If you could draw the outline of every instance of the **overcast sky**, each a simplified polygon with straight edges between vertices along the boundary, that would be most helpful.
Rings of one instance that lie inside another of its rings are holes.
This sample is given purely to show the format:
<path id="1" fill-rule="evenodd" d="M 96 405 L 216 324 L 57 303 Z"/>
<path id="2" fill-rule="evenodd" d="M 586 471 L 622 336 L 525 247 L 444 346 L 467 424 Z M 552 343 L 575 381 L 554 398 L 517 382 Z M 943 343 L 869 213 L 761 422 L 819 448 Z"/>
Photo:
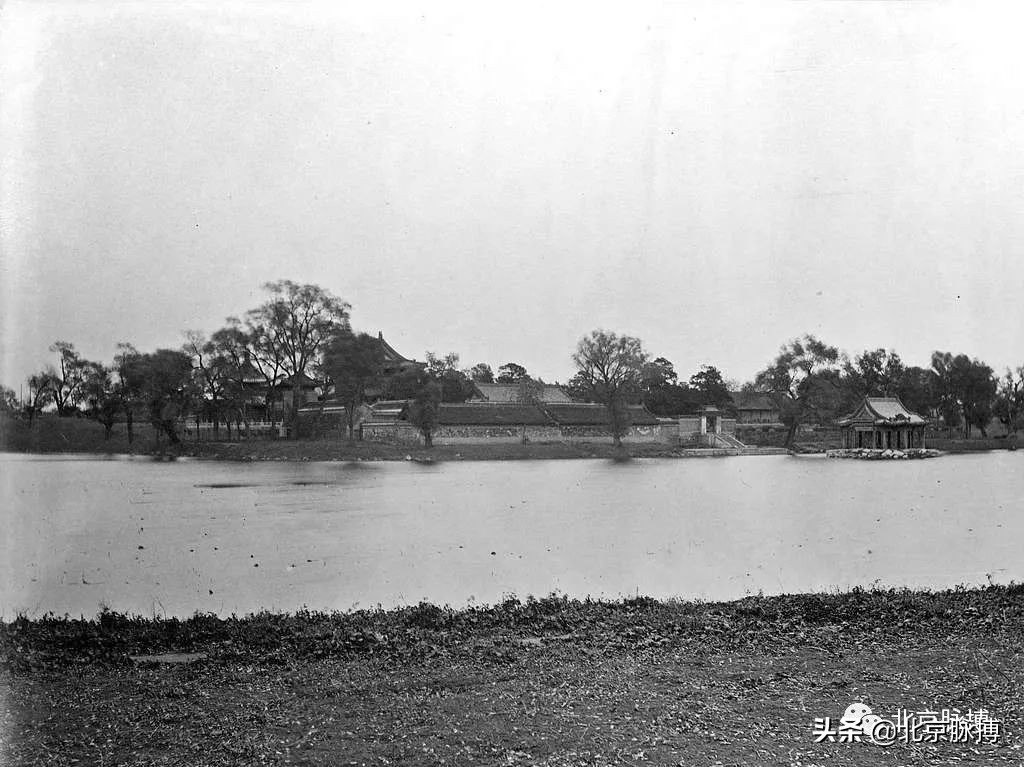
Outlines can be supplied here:
<path id="1" fill-rule="evenodd" d="M 7 3 L 0 17 L 0 364 L 0 381 L 12 387 L 53 359 L 47 348 L 56 338 L 72 341 L 87 358 L 109 361 L 119 340 L 147 349 L 181 345 L 183 329 L 213 330 L 262 300 L 261 283 L 279 278 L 318 283 L 352 303 L 355 328 L 384 334 L 406 357 L 456 351 L 464 364 L 516 361 L 547 380 L 569 378 L 575 341 L 597 326 L 638 336 L 686 377 L 704 363 L 716 364 L 729 379 L 748 380 L 790 338 L 809 331 L 853 354 L 869 347 L 895 348 L 908 363 L 926 364 L 933 349 L 970 353 L 998 369 L 1024 364 L 1024 57 L 1019 19 L 970 3 L 635 4 L 442 2 L 334 7 L 302 4 Z"/>

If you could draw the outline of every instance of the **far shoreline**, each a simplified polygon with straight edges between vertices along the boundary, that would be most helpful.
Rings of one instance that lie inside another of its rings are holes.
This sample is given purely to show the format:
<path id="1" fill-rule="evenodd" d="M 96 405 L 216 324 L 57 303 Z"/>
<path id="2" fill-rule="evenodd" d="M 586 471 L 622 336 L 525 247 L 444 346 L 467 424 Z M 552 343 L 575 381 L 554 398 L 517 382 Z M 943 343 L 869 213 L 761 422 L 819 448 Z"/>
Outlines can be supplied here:
<path id="1" fill-rule="evenodd" d="M 644 459 L 715 458 L 748 455 L 787 455 L 791 451 L 781 448 L 751 448 L 745 451 L 717 448 L 676 448 L 661 444 L 636 444 L 619 447 L 597 443 L 543 443 L 443 446 L 426 447 L 383 443 L 318 440 L 183 443 L 178 446 L 104 450 L 91 445 L 78 449 L 60 445 L 22 449 L 3 446 L 0 451 L 13 454 L 117 456 L 173 460 L 183 458 L 206 461 L 239 462 L 395 462 L 441 463 L 464 461 L 541 460 L 623 460 Z"/>
<path id="2" fill-rule="evenodd" d="M 134 441 L 129 442 L 124 424 L 118 424 L 107 439 L 101 424 L 82 418 L 43 418 L 30 427 L 25 420 L 0 418 L 0 452 L 31 454 L 86 454 L 99 456 L 128 455 L 170 459 L 179 457 L 236 462 L 275 461 L 303 462 L 316 461 L 414 461 L 425 463 L 460 461 L 606 459 L 610 460 L 699 458 L 762 455 L 818 455 L 838 446 L 816 434 L 805 434 L 792 447 L 750 445 L 745 449 L 680 446 L 656 442 L 627 442 L 620 447 L 607 442 L 526 442 L 423 446 L 408 444 L 350 440 L 344 437 L 308 439 L 256 439 L 236 441 L 194 441 L 185 433 L 179 445 L 171 445 L 165 440 L 157 441 L 149 424 L 136 424 Z M 1017 449 L 1016 438 L 929 439 L 926 446 L 948 453 Z"/>

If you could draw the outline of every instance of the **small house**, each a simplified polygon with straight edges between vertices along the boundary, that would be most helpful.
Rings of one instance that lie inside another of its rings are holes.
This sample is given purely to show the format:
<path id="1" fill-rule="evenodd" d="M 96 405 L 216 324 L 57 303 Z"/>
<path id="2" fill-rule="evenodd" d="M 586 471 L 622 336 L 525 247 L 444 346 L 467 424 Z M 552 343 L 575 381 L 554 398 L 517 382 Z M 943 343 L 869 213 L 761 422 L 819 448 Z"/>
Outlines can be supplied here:
<path id="1" fill-rule="evenodd" d="M 768 394 L 760 392 L 732 392 L 730 393 L 736 412 L 736 422 L 737 426 L 754 425 L 780 425 L 780 411 Z"/>

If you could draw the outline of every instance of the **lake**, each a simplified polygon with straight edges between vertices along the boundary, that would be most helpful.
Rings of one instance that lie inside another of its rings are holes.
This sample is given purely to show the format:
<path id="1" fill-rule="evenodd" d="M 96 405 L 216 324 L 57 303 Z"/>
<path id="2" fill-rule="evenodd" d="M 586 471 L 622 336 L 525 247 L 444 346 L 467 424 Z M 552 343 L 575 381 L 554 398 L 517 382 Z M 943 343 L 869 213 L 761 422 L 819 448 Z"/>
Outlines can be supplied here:
<path id="1" fill-rule="evenodd" d="M 600 460 L 416 463 L 387 462 L 327 463 L 160 461 L 145 458 L 0 454 L 0 496 L 5 558 L 0 563 L 0 616 L 55 614 L 94 616 L 102 607 L 144 615 L 188 616 L 197 611 L 230 615 L 262 610 L 336 609 L 407 604 L 425 599 L 454 606 L 551 593 L 612 598 L 630 595 L 711 599 L 880 585 L 936 588 L 1024 580 L 1024 452 L 1005 451 L 916 461 L 863 461 L 783 456 L 613 462 Z"/>

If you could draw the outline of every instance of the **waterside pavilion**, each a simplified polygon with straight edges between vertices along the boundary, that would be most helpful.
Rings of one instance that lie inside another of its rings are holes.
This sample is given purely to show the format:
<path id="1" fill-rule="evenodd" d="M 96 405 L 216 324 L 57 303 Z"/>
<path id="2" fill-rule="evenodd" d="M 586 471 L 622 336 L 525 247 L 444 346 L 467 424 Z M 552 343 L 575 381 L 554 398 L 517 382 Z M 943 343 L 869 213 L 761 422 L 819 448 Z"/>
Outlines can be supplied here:
<path id="1" fill-rule="evenodd" d="M 926 423 L 924 418 L 906 408 L 898 397 L 865 397 L 859 407 L 851 414 L 838 421 L 842 436 L 842 448 L 847 449 L 865 448 L 874 449 L 892 449 L 925 448 L 924 430 Z"/>

